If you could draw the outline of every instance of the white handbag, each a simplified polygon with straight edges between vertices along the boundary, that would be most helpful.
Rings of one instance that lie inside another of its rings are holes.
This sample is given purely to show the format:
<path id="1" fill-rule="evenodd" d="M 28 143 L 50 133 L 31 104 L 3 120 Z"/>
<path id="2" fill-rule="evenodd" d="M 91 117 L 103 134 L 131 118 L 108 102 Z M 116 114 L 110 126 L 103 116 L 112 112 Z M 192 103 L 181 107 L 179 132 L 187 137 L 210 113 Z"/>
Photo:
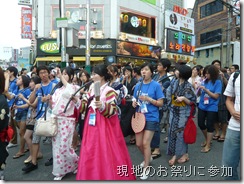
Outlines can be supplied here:
<path id="1" fill-rule="evenodd" d="M 58 132 L 57 117 L 52 114 L 48 117 L 46 117 L 46 113 L 45 112 L 44 117 L 39 118 L 36 123 L 35 128 L 35 134 L 39 136 L 51 137 L 56 136 Z"/>

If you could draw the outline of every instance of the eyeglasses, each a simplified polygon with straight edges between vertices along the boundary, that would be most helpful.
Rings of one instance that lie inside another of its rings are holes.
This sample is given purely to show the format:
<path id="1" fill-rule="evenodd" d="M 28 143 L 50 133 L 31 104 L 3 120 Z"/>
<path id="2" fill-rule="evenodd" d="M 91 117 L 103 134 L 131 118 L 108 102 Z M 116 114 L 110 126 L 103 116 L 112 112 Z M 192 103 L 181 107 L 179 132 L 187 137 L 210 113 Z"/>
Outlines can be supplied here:
<path id="1" fill-rule="evenodd" d="M 46 71 L 42 71 L 44 72 L 39 72 L 39 75 L 47 74 L 49 72 Z"/>
<path id="2" fill-rule="evenodd" d="M 229 68 L 232 69 L 236 69 L 234 68 Z"/>

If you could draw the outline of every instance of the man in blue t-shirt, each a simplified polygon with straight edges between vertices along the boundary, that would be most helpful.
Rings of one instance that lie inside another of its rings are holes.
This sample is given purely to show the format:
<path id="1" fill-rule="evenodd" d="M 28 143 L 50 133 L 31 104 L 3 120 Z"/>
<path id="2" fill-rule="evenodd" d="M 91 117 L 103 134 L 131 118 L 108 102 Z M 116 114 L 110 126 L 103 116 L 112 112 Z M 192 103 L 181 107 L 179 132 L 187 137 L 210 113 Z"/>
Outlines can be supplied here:
<path id="1" fill-rule="evenodd" d="M 36 104 L 37 112 L 37 113 L 36 119 L 39 119 L 44 114 L 46 107 L 47 109 L 49 98 L 50 100 L 50 94 L 55 84 L 51 82 L 49 76 L 50 72 L 47 66 L 39 66 L 37 69 L 37 73 L 38 75 L 41 79 L 41 84 L 37 84 L 31 94 L 29 99 L 30 103 Z M 32 141 L 32 151 L 31 155 L 32 159 L 30 163 L 28 163 L 23 169 L 22 167 L 22 171 L 29 172 L 38 168 L 37 159 L 38 155 L 38 151 L 40 147 L 40 144 L 41 136 L 37 136 L 34 131 Z"/>

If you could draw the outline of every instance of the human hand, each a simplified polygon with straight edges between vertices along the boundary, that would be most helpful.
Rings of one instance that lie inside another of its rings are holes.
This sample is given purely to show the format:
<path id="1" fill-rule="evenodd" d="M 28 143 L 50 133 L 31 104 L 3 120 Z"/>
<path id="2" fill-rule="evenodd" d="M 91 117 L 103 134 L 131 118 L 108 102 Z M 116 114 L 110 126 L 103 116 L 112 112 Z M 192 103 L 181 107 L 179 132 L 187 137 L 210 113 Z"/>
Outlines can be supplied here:
<path id="1" fill-rule="evenodd" d="M 25 98 L 23 94 L 19 94 L 18 97 L 22 99 L 24 99 Z"/>
<path id="2" fill-rule="evenodd" d="M 231 114 L 233 117 L 233 118 L 240 122 L 240 112 L 236 111 L 235 111 Z"/>

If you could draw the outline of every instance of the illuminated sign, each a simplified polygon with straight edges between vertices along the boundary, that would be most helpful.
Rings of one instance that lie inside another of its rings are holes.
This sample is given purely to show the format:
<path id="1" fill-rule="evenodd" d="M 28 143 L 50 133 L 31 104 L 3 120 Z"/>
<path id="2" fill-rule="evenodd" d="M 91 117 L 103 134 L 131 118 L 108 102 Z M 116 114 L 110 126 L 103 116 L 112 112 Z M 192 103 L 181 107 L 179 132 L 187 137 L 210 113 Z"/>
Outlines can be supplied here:
<path id="1" fill-rule="evenodd" d="M 190 55 L 194 55 L 195 49 L 195 36 L 194 36 L 190 34 L 184 33 L 179 31 L 175 31 L 173 30 L 167 29 L 167 41 L 166 52 L 178 53 L 181 54 Z"/>

